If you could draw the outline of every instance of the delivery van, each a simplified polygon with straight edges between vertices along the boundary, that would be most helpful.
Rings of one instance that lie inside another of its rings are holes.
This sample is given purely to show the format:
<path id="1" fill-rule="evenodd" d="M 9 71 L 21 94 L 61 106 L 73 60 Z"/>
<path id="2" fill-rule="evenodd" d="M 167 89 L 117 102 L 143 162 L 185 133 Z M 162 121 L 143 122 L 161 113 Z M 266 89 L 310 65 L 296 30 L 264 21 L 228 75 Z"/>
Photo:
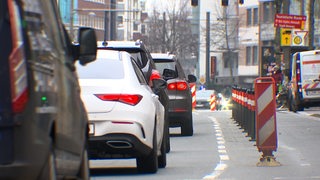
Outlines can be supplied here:
<path id="1" fill-rule="evenodd" d="M 320 63 L 320 50 L 313 50 L 309 51 L 298 52 L 293 54 L 291 62 L 291 71 L 289 89 L 288 97 L 289 105 L 289 110 L 294 112 L 298 111 L 302 111 L 306 108 L 320 105 Z"/>

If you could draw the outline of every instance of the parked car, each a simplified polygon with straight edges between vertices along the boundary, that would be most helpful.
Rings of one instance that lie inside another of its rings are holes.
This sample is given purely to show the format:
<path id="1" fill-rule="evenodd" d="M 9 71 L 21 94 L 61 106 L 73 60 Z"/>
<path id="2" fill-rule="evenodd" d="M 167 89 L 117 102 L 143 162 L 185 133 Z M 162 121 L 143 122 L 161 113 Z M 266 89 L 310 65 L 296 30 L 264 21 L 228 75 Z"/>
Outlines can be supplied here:
<path id="1" fill-rule="evenodd" d="M 193 136 L 193 128 L 192 105 L 192 96 L 190 88 L 189 83 L 196 81 L 196 76 L 189 74 L 191 75 L 186 76 L 182 67 L 179 61 L 175 55 L 162 53 L 150 53 L 153 59 L 157 70 L 163 75 L 163 77 L 167 82 L 167 86 L 169 98 L 169 121 L 170 127 L 181 127 L 181 134 L 185 136 Z"/>
<path id="2" fill-rule="evenodd" d="M 1 85 L 0 96 L 0 179 L 46 179 L 50 180 L 61 179 L 89 179 L 89 168 L 86 144 L 88 136 L 88 122 L 87 115 L 80 97 L 78 80 L 73 66 L 76 61 L 84 65 L 96 59 L 96 38 L 93 28 L 79 28 L 79 44 L 73 46 L 61 22 L 55 0 L 42 1 L 38 0 L 23 0 L 19 1 L 9 0 L 1 0 L 0 5 L 0 81 Z"/>
<path id="3" fill-rule="evenodd" d="M 211 105 L 210 102 L 212 101 L 212 97 L 215 96 L 215 91 L 213 90 L 208 90 L 202 89 L 204 90 L 197 90 L 196 93 L 196 108 L 210 109 Z"/>
<path id="4" fill-rule="evenodd" d="M 125 51 L 129 53 L 136 61 L 139 67 L 142 71 L 147 82 L 148 82 L 150 86 L 150 88 L 152 83 L 151 79 L 156 78 L 163 78 L 159 76 L 158 75 L 158 71 L 156 71 L 156 68 L 150 53 L 149 51 L 142 41 L 138 40 L 136 41 L 102 41 L 98 42 L 98 49 L 107 49 L 112 50 Z M 165 137 L 167 140 L 166 152 L 168 153 L 170 150 L 169 126 L 168 113 L 168 105 L 169 107 L 168 101 L 169 103 L 168 93 L 166 88 L 164 89 L 161 88 L 156 91 L 153 88 L 154 92 L 159 96 L 160 103 L 161 102 L 165 109 L 165 127 L 166 132 L 165 133 Z"/>
<path id="5" fill-rule="evenodd" d="M 138 170 L 142 172 L 155 173 L 159 167 L 166 167 L 166 145 L 164 115 L 164 107 L 160 102 L 158 97 L 149 86 L 135 60 L 127 52 L 99 49 L 96 62 L 90 64 L 85 67 L 77 66 L 81 91 L 81 96 L 85 104 L 87 110 L 90 123 L 89 140 L 89 159 L 96 159 L 121 158 L 136 158 L 137 166 Z M 166 82 L 161 79 L 153 79 L 153 85 L 155 89 L 161 89 L 166 88 Z"/>

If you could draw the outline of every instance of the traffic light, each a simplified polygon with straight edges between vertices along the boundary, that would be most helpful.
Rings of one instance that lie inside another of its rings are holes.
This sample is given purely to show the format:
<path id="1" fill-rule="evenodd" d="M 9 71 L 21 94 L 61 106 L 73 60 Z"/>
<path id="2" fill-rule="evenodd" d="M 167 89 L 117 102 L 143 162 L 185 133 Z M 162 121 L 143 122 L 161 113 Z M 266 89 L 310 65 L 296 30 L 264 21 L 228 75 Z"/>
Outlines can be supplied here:
<path id="1" fill-rule="evenodd" d="M 194 6 L 198 6 L 198 0 L 191 0 L 191 5 Z"/>
<path id="2" fill-rule="evenodd" d="M 228 0 L 221 0 L 221 5 L 224 6 L 228 6 Z"/>

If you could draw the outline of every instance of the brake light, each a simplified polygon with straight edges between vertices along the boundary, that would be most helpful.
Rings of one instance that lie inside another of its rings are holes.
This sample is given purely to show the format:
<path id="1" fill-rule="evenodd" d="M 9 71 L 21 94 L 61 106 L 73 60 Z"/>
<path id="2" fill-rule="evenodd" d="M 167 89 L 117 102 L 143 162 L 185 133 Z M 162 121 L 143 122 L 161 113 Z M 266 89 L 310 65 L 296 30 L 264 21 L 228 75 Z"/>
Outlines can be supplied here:
<path id="1" fill-rule="evenodd" d="M 188 89 L 188 84 L 184 81 L 176 81 L 178 82 L 169 83 L 167 87 L 168 89 L 169 90 L 174 90 L 183 91 Z"/>
<path id="2" fill-rule="evenodd" d="M 134 106 L 134 105 L 138 104 L 141 100 L 143 96 L 136 94 L 95 94 L 95 96 L 104 101 L 117 101 Z"/>
<path id="3" fill-rule="evenodd" d="M 21 23 L 19 19 L 19 11 L 17 5 L 9 2 L 9 8 L 11 24 L 12 38 L 13 49 L 9 57 L 10 80 L 11 88 L 11 93 L 12 109 L 14 113 L 19 113 L 23 111 L 26 105 L 28 99 L 27 80 L 27 73 L 26 62 L 25 58 L 23 41 Z"/>

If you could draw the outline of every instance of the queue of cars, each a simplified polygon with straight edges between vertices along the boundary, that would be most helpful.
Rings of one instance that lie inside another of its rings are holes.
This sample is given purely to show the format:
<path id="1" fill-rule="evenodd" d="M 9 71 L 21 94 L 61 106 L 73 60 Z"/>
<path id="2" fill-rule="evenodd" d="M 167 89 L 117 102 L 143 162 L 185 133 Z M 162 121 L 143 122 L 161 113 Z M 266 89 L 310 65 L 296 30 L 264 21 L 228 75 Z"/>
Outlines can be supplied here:
<path id="1" fill-rule="evenodd" d="M 168 97 L 181 97 L 182 93 L 174 92 L 182 88 L 187 92 L 189 87 L 187 82 L 196 80 L 190 76 L 188 80 L 177 71 L 173 70 L 163 73 L 157 68 L 150 53 L 141 41 L 133 42 L 113 42 L 101 43 L 98 47 L 94 30 L 90 28 L 79 28 L 79 38 L 77 43 L 72 43 L 59 16 L 57 5 L 55 0 L 42 1 L 38 0 L 23 0 L 19 1 L 3 0 L 0 4 L 0 33 L 1 37 L 0 46 L 0 81 L 1 85 L 0 102 L 0 179 L 89 179 L 89 159 L 120 158 L 136 158 L 138 171 L 149 173 L 156 173 L 157 169 L 166 167 L 166 155 L 170 150 L 169 125 L 173 119 L 170 110 L 174 100 Z M 183 111 L 182 107 L 176 114 L 185 114 L 179 120 L 189 120 L 187 126 L 183 125 L 182 131 L 184 135 L 192 135 L 193 131 L 191 110 L 188 105 Z M 169 77 L 174 73 L 178 77 Z"/>

